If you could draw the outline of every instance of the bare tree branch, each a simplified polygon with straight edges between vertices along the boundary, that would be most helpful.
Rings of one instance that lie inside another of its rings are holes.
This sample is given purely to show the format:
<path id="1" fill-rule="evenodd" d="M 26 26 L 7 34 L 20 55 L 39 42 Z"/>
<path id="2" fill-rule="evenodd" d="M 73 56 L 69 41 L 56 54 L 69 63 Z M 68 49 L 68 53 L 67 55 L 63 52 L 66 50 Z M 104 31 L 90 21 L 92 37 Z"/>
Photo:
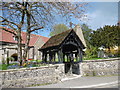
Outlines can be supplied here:
<path id="1" fill-rule="evenodd" d="M 32 32 L 43 28 L 45 27 L 38 27 L 40 28 L 36 28 L 32 30 L 29 31 Z"/>
<path id="2" fill-rule="evenodd" d="M 37 24 L 34 24 L 29 27 L 31 28 L 35 26 L 37 26 Z"/>
<path id="3" fill-rule="evenodd" d="M 3 30 L 12 34 L 16 36 L 18 35 L 13 31 L 8 30 L 7 28 L 3 27 L 0 26 L 0 29 L 4 29 Z"/>
<path id="4" fill-rule="evenodd" d="M 15 29 L 12 25 L 5 23 L 0 24 L 2 25 L 6 25 L 10 27 L 14 30 L 16 31 L 16 27 Z"/>
<path id="5" fill-rule="evenodd" d="M 9 21 L 5 18 L 1 16 L 0 15 L 0 19 L 1 17 L 5 23 L 6 20 L 6 22 L 16 25 L 18 28 L 19 25 L 13 22 Z"/>

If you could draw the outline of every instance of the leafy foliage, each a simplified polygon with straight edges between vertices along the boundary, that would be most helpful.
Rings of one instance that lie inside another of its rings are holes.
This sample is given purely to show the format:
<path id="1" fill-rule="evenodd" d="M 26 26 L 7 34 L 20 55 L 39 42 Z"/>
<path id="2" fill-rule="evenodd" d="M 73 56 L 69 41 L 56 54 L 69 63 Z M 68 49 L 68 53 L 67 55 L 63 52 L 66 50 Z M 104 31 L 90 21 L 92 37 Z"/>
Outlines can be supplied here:
<path id="1" fill-rule="evenodd" d="M 91 44 L 90 43 L 90 37 L 91 33 L 93 30 L 89 28 L 89 26 L 85 24 L 82 24 L 81 27 L 82 28 L 84 37 L 86 42 L 87 48 L 90 48 Z"/>
<path id="2" fill-rule="evenodd" d="M 117 26 L 107 26 L 109 25 L 105 26 L 102 28 L 96 30 L 98 31 L 93 31 L 93 33 L 91 35 L 91 42 L 93 46 L 99 47 L 103 46 L 104 48 L 108 48 L 113 47 L 118 45 L 118 40 L 116 39 L 120 38 L 118 36 L 118 30 L 120 30 L 120 28 Z"/>
<path id="3" fill-rule="evenodd" d="M 93 34 L 92 32 L 90 37 L 92 38 L 90 40 L 92 45 L 95 47 L 99 47 L 108 48 L 108 52 L 110 55 L 111 51 L 111 47 L 112 48 L 116 46 L 120 46 L 119 38 L 119 34 L 120 28 L 119 26 L 113 26 L 115 25 L 111 26 L 107 25 L 102 28 L 100 28 L 95 31 L 93 31 Z M 119 51 L 118 52 L 119 54 Z"/>
<path id="4" fill-rule="evenodd" d="M 83 31 L 83 33 L 86 43 L 87 47 L 85 53 L 85 57 L 83 58 L 89 58 L 87 59 L 92 58 L 96 58 L 97 56 L 97 54 L 98 48 L 93 46 L 90 41 L 91 37 L 91 34 L 93 30 L 89 28 L 89 26 L 85 24 L 82 24 L 81 27 Z"/>
<path id="5" fill-rule="evenodd" d="M 54 36 L 55 35 L 63 32 L 69 29 L 68 28 L 65 24 L 58 24 L 54 26 L 52 32 L 51 30 L 50 36 Z"/>
<path id="6" fill-rule="evenodd" d="M 89 58 L 96 58 L 97 56 L 98 48 L 96 47 L 90 46 L 92 47 L 88 49 L 87 48 L 85 52 L 86 56 L 84 57 Z"/>

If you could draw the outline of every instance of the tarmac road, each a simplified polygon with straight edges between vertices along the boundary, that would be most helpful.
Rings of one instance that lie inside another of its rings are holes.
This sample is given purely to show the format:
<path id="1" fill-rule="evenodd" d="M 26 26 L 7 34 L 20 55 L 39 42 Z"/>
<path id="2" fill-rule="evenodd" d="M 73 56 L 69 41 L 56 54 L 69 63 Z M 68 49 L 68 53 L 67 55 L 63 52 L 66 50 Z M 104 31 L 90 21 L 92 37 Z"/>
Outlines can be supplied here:
<path id="1" fill-rule="evenodd" d="M 82 77 L 72 78 L 65 81 L 60 82 L 55 84 L 46 85 L 42 86 L 30 87 L 28 88 L 71 88 L 71 89 L 72 90 L 72 88 L 76 88 L 76 89 L 79 88 L 118 88 L 118 76 L 112 76 L 106 77 L 108 76 L 105 76 L 101 77 Z"/>

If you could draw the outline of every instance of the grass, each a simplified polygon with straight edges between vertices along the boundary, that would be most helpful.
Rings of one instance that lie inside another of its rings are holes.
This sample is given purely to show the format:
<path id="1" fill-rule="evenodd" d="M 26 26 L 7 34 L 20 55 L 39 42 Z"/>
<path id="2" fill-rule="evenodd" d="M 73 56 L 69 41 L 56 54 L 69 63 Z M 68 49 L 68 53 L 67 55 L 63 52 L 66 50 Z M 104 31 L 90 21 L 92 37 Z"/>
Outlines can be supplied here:
<path id="1" fill-rule="evenodd" d="M 95 60 L 102 59 L 106 59 L 104 58 L 83 58 L 83 60 Z"/>
<path id="2" fill-rule="evenodd" d="M 88 58 L 84 57 L 83 60 L 93 60 L 104 59 L 116 58 L 118 57 L 114 57 L 102 58 L 96 58 L 98 57 L 94 58 Z"/>

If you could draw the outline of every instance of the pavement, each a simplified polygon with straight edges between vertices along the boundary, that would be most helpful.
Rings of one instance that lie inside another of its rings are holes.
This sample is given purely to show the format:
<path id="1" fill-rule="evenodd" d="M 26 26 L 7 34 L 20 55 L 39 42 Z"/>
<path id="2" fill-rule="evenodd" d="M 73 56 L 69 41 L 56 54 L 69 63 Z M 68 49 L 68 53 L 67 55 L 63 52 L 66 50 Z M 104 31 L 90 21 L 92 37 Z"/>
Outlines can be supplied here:
<path id="1" fill-rule="evenodd" d="M 62 79 L 62 81 L 55 84 L 51 84 L 42 86 L 28 87 L 31 88 L 118 88 L 118 76 L 109 76 L 95 77 L 82 77 L 78 75 L 77 77 L 77 75 L 75 76 Z"/>

